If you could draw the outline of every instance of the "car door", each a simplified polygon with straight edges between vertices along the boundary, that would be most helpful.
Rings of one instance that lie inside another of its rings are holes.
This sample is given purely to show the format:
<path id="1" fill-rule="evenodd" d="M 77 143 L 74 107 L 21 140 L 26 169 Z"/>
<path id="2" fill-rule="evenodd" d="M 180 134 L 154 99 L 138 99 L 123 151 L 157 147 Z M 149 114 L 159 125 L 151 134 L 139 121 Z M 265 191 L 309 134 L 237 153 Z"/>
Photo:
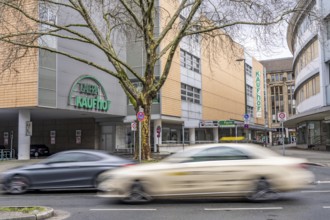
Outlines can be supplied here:
<path id="1" fill-rule="evenodd" d="M 57 155 L 45 161 L 42 165 L 42 167 L 34 172 L 31 172 L 31 178 L 35 187 L 38 188 L 49 188 L 84 187 L 91 186 L 93 175 L 95 171 L 94 161 L 98 160 L 97 156 L 93 155 L 89 155 L 84 153 L 78 152 L 70 152 Z"/>
<path id="2" fill-rule="evenodd" d="M 222 147 L 214 147 L 205 149 L 190 156 L 190 158 L 183 162 L 172 166 L 172 169 L 167 173 L 168 185 L 168 193 L 186 194 L 207 195 L 213 195 L 216 193 L 230 193 L 230 191 L 236 189 L 239 182 L 240 178 L 244 176 L 244 171 L 247 167 L 243 166 L 250 157 L 242 152 L 233 148 L 220 146 Z"/>

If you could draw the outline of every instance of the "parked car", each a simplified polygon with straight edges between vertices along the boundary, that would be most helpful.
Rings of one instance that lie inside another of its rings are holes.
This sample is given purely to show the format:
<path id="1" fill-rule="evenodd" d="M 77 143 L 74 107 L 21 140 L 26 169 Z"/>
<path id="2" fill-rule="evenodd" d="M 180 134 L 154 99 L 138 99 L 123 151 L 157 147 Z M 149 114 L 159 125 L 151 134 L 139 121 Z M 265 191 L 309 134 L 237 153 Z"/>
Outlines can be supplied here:
<path id="1" fill-rule="evenodd" d="M 134 161 L 107 154 L 106 152 L 93 150 L 74 150 L 70 151 L 65 151 L 55 154 L 44 160 L 38 163 L 8 170 L 0 175 L 0 182 L 4 191 L 8 193 L 15 194 L 24 193 L 29 190 L 59 189 L 82 188 L 95 188 L 97 183 L 97 179 L 100 174 L 108 170 L 132 164 L 134 164 Z"/>
<path id="2" fill-rule="evenodd" d="M 33 144 L 35 145 L 30 145 L 30 156 L 38 157 L 41 156 L 48 156 L 50 155 L 50 151 L 48 147 L 46 145 L 40 144 Z"/>
<path id="3" fill-rule="evenodd" d="M 157 163 L 137 165 L 118 169 L 113 171 L 106 172 L 100 176 L 100 184 L 97 186 L 100 191 L 99 196 L 113 198 L 126 202 L 132 203 L 139 202 L 148 202 L 155 198 L 197 198 L 201 197 L 205 198 L 210 197 L 214 198 L 221 197 L 242 197 L 252 200 L 266 200 L 278 198 L 280 192 L 284 192 L 296 190 L 308 187 L 314 182 L 314 177 L 313 173 L 306 169 L 307 160 L 298 158 L 284 157 L 266 148 L 252 144 L 244 144 L 222 143 L 186 148 L 183 152 L 179 152 L 172 155 Z"/>

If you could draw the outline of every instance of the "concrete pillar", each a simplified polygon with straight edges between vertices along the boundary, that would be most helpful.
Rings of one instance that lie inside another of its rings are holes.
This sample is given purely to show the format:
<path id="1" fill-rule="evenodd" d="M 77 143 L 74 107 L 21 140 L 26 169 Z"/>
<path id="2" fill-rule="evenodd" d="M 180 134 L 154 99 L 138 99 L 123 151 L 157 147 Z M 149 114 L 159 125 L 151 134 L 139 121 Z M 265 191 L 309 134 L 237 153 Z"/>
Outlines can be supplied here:
<path id="1" fill-rule="evenodd" d="M 29 160 L 30 158 L 30 136 L 27 136 L 26 133 L 26 122 L 29 121 L 30 121 L 30 110 L 19 110 L 18 121 L 18 148 L 17 146 L 18 152 L 18 160 Z"/>
<path id="2" fill-rule="evenodd" d="M 154 120 L 154 126 L 153 130 L 154 138 L 154 152 L 157 152 L 158 151 L 157 146 L 157 144 L 161 144 L 162 142 L 162 129 L 161 130 L 159 139 L 157 136 L 157 127 L 160 126 L 162 128 L 162 122 L 159 118 L 158 120 Z"/>
<path id="3" fill-rule="evenodd" d="M 212 140 L 216 143 L 220 142 L 219 141 L 218 128 L 213 128 L 213 134 L 214 140 Z"/>
<path id="4" fill-rule="evenodd" d="M 191 144 L 195 144 L 195 140 L 196 142 L 195 137 L 195 128 L 189 128 L 189 143 Z"/>

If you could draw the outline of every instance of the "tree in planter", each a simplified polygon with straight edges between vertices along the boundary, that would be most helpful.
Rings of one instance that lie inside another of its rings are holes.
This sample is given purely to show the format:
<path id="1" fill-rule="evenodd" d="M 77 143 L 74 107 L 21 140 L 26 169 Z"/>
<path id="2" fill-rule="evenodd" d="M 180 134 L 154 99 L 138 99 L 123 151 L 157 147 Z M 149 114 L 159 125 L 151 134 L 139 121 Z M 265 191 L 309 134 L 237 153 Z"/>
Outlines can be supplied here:
<path id="1" fill-rule="evenodd" d="M 3 71 L 10 70 L 15 72 L 14 63 L 26 56 L 32 51 L 41 49 L 61 55 L 86 64 L 104 72 L 116 78 L 128 97 L 137 113 L 140 107 L 144 109 L 145 119 L 142 123 L 142 159 L 150 159 L 151 154 L 149 145 L 150 131 L 150 118 L 152 102 L 166 81 L 170 72 L 173 59 L 183 38 L 197 35 L 201 38 L 208 39 L 224 36 L 238 40 L 242 39 L 253 32 L 257 34 L 261 42 L 266 42 L 267 46 L 276 43 L 274 36 L 280 36 L 278 25 L 289 18 L 290 14 L 298 10 L 305 10 L 297 0 L 278 0 L 274 1 L 258 0 L 177 0 L 162 1 L 148 0 L 0 0 L 0 37 L 1 47 L 6 49 L 6 58 L 3 63 Z M 85 58 L 74 52 L 54 47 L 49 43 L 51 38 L 57 38 L 90 46 L 102 53 L 110 65 L 105 66 Z M 126 42 L 133 42 L 142 41 L 143 55 L 143 71 L 137 71 L 123 56 L 118 46 L 120 42 L 125 49 Z M 159 75 L 155 74 L 155 67 L 161 59 L 163 64 Z M 246 26 L 253 27 L 247 31 Z"/>

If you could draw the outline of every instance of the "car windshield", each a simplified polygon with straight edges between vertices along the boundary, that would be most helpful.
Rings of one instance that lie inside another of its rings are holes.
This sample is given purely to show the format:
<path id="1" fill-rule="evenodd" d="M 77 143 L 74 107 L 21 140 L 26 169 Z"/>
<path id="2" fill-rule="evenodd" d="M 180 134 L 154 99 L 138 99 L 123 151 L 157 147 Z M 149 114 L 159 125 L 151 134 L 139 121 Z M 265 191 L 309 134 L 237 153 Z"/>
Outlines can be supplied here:
<path id="1" fill-rule="evenodd" d="M 200 151 L 202 149 L 196 148 L 194 149 L 190 149 L 178 152 L 171 155 L 167 157 L 162 160 L 164 162 L 174 163 L 178 163 L 184 161 L 188 159 L 193 155 Z"/>

